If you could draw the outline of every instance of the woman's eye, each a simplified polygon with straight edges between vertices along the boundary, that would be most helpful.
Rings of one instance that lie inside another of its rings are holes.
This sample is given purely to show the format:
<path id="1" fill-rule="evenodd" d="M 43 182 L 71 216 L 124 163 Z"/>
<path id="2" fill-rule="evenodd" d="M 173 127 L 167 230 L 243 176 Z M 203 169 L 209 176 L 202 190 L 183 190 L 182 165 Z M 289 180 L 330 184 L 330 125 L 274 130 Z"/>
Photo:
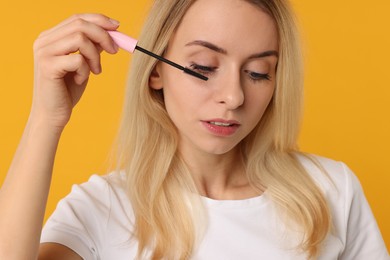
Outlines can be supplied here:
<path id="1" fill-rule="evenodd" d="M 213 73 L 216 69 L 216 67 L 205 66 L 193 63 L 193 64 L 190 65 L 190 67 L 191 69 L 204 75 L 207 75 Z"/>
<path id="2" fill-rule="evenodd" d="M 251 80 L 256 81 L 266 80 L 270 80 L 271 78 L 269 74 L 267 74 L 259 73 L 247 70 L 243 71 L 248 74 Z"/>
<path id="3" fill-rule="evenodd" d="M 198 64 L 192 63 L 190 66 L 191 69 L 203 75 L 209 75 L 216 71 L 217 67 L 207 66 L 200 65 Z M 271 78 L 269 74 L 264 74 L 255 72 L 248 70 L 244 70 L 245 73 L 248 74 L 249 78 L 253 81 L 256 82 L 264 80 L 270 80 Z"/>

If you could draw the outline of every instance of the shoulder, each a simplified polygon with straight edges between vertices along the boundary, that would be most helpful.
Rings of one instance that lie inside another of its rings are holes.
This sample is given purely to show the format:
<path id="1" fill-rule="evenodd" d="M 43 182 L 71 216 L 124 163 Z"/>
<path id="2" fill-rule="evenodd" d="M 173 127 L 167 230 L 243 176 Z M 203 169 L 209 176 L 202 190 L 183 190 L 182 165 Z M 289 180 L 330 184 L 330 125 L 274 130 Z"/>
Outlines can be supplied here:
<path id="1" fill-rule="evenodd" d="M 92 175 L 87 182 L 81 184 L 73 185 L 71 192 L 59 202 L 56 209 L 46 223 L 42 233 L 41 242 L 46 242 L 57 243 L 68 247 L 85 259 L 94 259 L 107 253 L 111 253 L 119 250 L 118 247 L 129 240 L 131 231 L 134 221 L 134 217 L 131 205 L 126 194 L 125 181 L 124 174 L 120 172 L 114 172 L 104 176 Z"/>
<path id="2" fill-rule="evenodd" d="M 363 189 L 357 177 L 345 163 L 315 155 L 298 155 L 299 160 L 302 165 L 322 190 L 331 210 L 333 225 L 333 230 L 327 241 L 328 246 L 332 246 L 335 248 L 338 244 L 342 247 L 341 259 L 388 259 L 387 251 L 379 229 L 364 193 Z"/>
<path id="3" fill-rule="evenodd" d="M 125 178 L 125 174 L 122 172 L 114 171 L 116 172 L 112 172 L 105 175 L 96 175 L 98 174 L 91 175 L 87 181 L 83 183 L 73 185 L 72 191 L 73 190 L 79 188 L 77 187 L 81 187 L 84 189 L 89 189 L 93 188 L 96 189 L 96 188 L 101 191 L 104 190 L 114 189 L 115 190 L 119 190 L 124 188 Z"/>
<path id="4" fill-rule="evenodd" d="M 347 224 L 349 216 L 349 210 L 353 201 L 365 199 L 360 183 L 355 175 L 345 163 L 316 155 L 298 155 L 299 161 L 317 185 L 322 191 L 326 199 L 331 210 L 333 221 L 337 228 L 341 233 L 345 233 L 347 229 Z M 345 240 L 345 236 L 344 238 L 341 240 Z"/>
<path id="5" fill-rule="evenodd" d="M 72 187 L 71 192 L 61 201 L 66 200 L 64 201 L 74 198 L 82 198 L 84 202 L 98 202 L 109 205 L 113 201 L 111 200 L 120 199 L 126 196 L 125 180 L 124 173 L 120 172 L 114 172 L 104 175 L 99 175 L 95 174 L 90 176 L 90 178 L 86 182 L 79 184 L 74 184 Z"/>
<path id="6" fill-rule="evenodd" d="M 360 184 L 356 176 L 348 166 L 343 162 L 320 156 L 311 154 L 304 155 L 302 153 L 297 156 L 299 161 L 305 169 L 314 180 L 323 190 L 326 194 L 329 191 L 336 191 L 341 192 L 343 191 L 349 193 L 353 191 L 350 189 L 361 189 Z"/>
<path id="7" fill-rule="evenodd" d="M 64 199 L 65 201 L 76 197 L 80 203 L 88 204 L 88 210 L 93 209 L 102 216 L 112 216 L 112 213 L 120 213 L 125 215 L 130 218 L 133 214 L 131 205 L 127 196 L 125 176 L 124 172 L 119 172 L 115 171 L 105 175 L 92 175 L 87 182 L 77 185 L 73 185 L 71 193 L 66 197 Z"/>
<path id="8" fill-rule="evenodd" d="M 355 173 L 343 162 L 316 155 L 308 154 L 310 155 L 298 155 L 299 160 L 302 165 L 323 192 L 332 210 L 334 217 L 343 221 L 346 221 L 348 217 L 348 210 L 351 206 L 352 202 L 358 203 L 358 201 L 365 201 L 366 199 L 364 195 L 363 189 Z"/>

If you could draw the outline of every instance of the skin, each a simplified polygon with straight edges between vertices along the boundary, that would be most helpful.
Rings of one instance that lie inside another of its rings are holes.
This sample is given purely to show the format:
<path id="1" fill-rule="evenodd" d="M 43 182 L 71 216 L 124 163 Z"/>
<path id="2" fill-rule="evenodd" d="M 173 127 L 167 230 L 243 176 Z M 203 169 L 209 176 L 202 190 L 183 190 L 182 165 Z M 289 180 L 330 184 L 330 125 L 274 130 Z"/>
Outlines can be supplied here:
<path id="1" fill-rule="evenodd" d="M 204 196 L 220 199 L 239 199 L 252 197 L 258 195 L 250 187 L 244 175 L 243 166 L 240 162 L 238 144 L 255 126 L 260 120 L 273 94 L 275 83 L 276 56 L 252 59 L 251 55 L 278 49 L 276 31 L 273 21 L 263 12 L 244 1 L 234 0 L 198 0 L 190 9 L 176 32 L 172 37 L 166 53 L 167 58 L 174 60 L 189 67 L 195 62 L 204 66 L 218 67 L 214 72 L 208 74 L 209 81 L 205 82 L 159 63 L 150 77 L 150 87 L 157 89 L 163 89 L 168 113 L 179 130 L 180 136 L 179 150 L 191 169 L 199 189 Z M 74 107 L 80 99 L 87 84 L 90 73 L 97 74 L 101 73 L 100 54 L 103 50 L 114 55 L 118 50 L 106 31 L 118 29 L 118 23 L 103 15 L 95 14 L 82 14 L 73 16 L 53 28 L 42 33 L 34 43 L 35 75 L 33 102 L 28 122 L 0 193 L 0 259 L 82 259 L 74 252 L 65 246 L 53 243 L 39 245 L 39 241 L 50 184 L 55 155 L 62 132 L 69 120 Z M 216 118 L 235 120 L 241 124 L 233 135 L 221 136 L 210 133 L 201 122 Z M 186 46 L 190 41 L 203 40 L 214 44 L 226 50 L 226 54 L 221 54 L 199 45 Z M 269 80 L 252 81 L 259 76 L 253 72 L 269 74 Z M 237 39 L 246 39 L 238 44 Z"/>
<path id="2" fill-rule="evenodd" d="M 0 192 L 0 210 L 2 214 L 0 220 L 0 259 L 37 259 L 39 254 L 39 259 L 82 259 L 71 250 L 63 246 L 55 244 L 47 244 L 40 247 L 39 242 L 52 173 L 54 160 L 58 144 L 63 130 L 70 118 L 72 110 L 79 100 L 85 88 L 91 72 L 97 74 L 101 72 L 100 57 L 100 52 L 117 53 L 117 48 L 106 31 L 118 29 L 118 24 L 105 16 L 96 14 L 84 14 L 73 16 L 53 28 L 42 33 L 34 43 L 34 89 L 32 107 L 28 121 L 19 145 Z M 77 51 L 80 53 L 68 55 Z"/>
<path id="3" fill-rule="evenodd" d="M 213 68 L 212 72 L 202 69 L 195 70 L 210 78 L 207 82 L 188 76 L 166 64 L 160 63 L 155 70 L 150 85 L 156 89 L 163 89 L 166 108 L 172 120 L 179 130 L 180 138 L 179 150 L 185 161 L 189 164 L 196 183 L 202 195 L 216 199 L 243 199 L 259 195 L 251 187 L 246 179 L 238 145 L 253 129 L 259 122 L 273 95 L 275 86 L 275 71 L 277 56 L 273 55 L 257 58 L 251 57 L 257 54 L 278 50 L 277 32 L 273 19 L 260 9 L 244 1 L 236 0 L 217 0 L 213 1 L 199 0 L 187 12 L 176 32 L 172 37 L 166 52 L 166 57 L 194 69 L 194 63 Z M 210 132 L 204 123 L 212 119 L 236 120 L 240 125 L 233 135 L 223 136 Z M 200 44 L 199 41 L 205 41 L 223 49 L 223 53 Z M 269 74 L 269 79 L 263 78 L 254 73 Z M 237 39 L 246 39 L 238 43 Z"/>

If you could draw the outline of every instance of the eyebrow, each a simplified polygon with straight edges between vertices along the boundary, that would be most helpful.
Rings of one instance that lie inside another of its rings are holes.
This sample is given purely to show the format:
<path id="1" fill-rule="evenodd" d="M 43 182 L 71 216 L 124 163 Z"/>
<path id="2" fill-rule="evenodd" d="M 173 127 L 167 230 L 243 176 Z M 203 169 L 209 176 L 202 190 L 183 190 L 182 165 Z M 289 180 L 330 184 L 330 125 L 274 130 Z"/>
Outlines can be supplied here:
<path id="1" fill-rule="evenodd" d="M 186 44 L 185 46 L 192 46 L 196 45 L 205 47 L 218 53 L 225 54 L 225 56 L 228 52 L 224 49 L 215 45 L 209 42 L 200 40 L 196 40 Z M 279 57 L 279 52 L 275 50 L 271 50 L 267 51 L 251 55 L 249 58 L 250 59 L 262 58 L 272 56 Z"/>

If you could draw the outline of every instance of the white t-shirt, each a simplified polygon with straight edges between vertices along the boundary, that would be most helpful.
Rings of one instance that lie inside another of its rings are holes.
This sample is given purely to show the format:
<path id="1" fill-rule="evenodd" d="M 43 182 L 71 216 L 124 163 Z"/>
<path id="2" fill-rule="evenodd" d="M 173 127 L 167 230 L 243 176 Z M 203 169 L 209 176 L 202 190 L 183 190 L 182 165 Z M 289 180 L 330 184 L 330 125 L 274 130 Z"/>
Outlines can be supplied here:
<path id="1" fill-rule="evenodd" d="M 46 224 L 42 233 L 41 242 L 54 242 L 62 244 L 70 248 L 87 260 L 119 260 L 135 259 L 137 252 L 137 242 L 132 236 L 134 218 L 132 210 L 123 185 L 124 174 L 114 173 L 104 176 L 93 175 L 86 184 L 74 185 L 70 194 L 60 201 L 57 208 Z M 294 250 L 297 241 L 285 233 L 273 207 L 272 203 L 266 192 L 258 197 L 241 200 L 214 200 L 207 198 L 202 198 L 208 213 L 208 225 L 204 237 L 192 259 L 229 260 L 243 259 L 247 260 L 256 259 L 278 260 L 297 259 L 306 259 L 305 255 Z M 332 185 L 319 169 L 311 162 L 305 158 L 301 158 L 302 163 L 314 179 L 323 190 L 331 208 L 334 225 L 334 230 L 325 241 L 323 249 L 319 259 L 326 260 L 336 259 L 355 260 L 386 260 L 390 258 L 374 217 L 366 200 L 359 182 L 353 173 L 342 163 L 323 158 L 317 157 L 329 174 L 335 185 Z"/>

